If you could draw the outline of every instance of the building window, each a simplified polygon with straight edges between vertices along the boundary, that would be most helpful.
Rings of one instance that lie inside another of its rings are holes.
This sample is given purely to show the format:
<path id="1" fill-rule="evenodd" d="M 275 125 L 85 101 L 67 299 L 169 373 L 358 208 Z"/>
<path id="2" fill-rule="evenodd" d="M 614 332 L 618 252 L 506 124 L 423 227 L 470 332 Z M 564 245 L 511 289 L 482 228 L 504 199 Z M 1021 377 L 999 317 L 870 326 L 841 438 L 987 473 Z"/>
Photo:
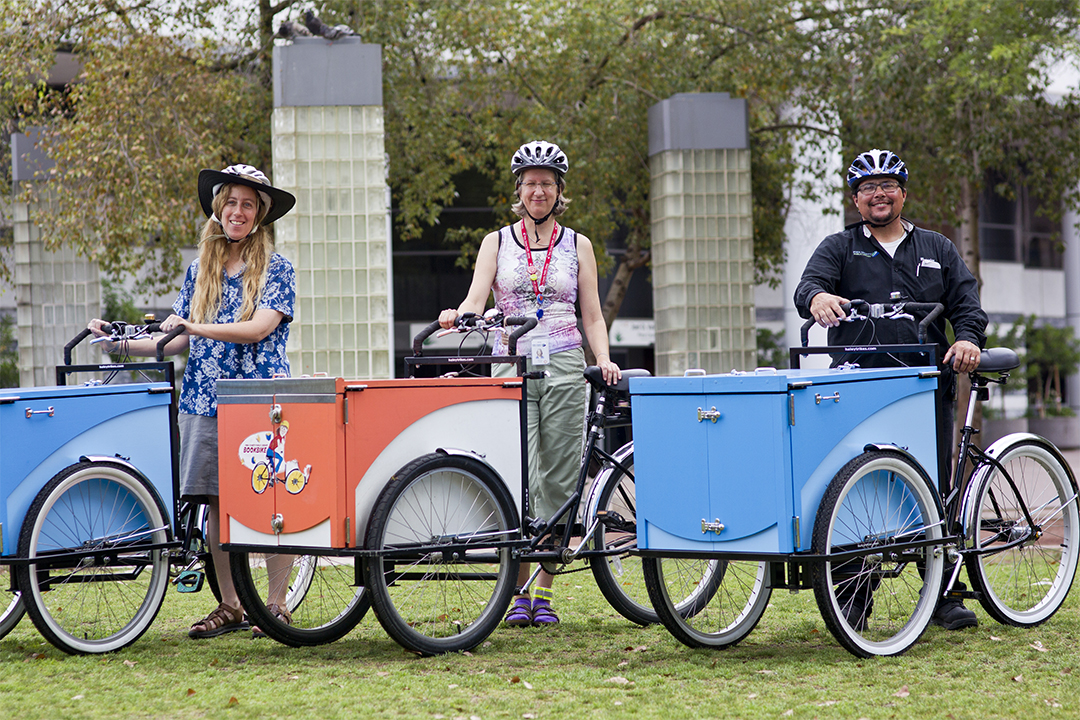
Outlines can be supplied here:
<path id="1" fill-rule="evenodd" d="M 1015 189 L 1015 199 L 1010 199 L 997 193 L 994 187 L 1000 182 L 1000 178 L 990 176 L 979 199 L 979 218 L 980 253 L 983 260 L 1023 263 L 1024 267 L 1037 268 L 1062 269 L 1063 260 L 1060 236 L 1061 220 L 1052 220 L 1038 214 L 1039 198 L 1023 185 Z"/>

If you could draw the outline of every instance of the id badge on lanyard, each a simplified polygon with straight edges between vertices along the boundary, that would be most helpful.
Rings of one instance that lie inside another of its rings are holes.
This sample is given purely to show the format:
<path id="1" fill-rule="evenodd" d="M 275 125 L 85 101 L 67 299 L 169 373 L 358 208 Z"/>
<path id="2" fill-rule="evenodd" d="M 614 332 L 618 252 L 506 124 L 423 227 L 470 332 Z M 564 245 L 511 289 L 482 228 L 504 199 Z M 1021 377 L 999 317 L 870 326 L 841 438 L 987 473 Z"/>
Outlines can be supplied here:
<path id="1" fill-rule="evenodd" d="M 531 342 L 531 357 L 534 365 L 546 365 L 550 363 L 549 343 L 549 335 L 545 334 L 532 337 Z"/>

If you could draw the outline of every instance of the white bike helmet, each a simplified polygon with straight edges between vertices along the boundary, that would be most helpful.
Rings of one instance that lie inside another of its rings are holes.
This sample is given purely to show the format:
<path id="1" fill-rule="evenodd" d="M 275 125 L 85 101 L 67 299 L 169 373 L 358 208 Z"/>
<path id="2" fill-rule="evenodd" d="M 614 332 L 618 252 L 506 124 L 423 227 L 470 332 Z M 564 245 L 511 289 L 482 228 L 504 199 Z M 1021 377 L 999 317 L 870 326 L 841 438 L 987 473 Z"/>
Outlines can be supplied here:
<path id="1" fill-rule="evenodd" d="M 214 219 L 212 201 L 225 184 L 241 184 L 252 188 L 258 193 L 263 203 L 268 209 L 261 223 L 262 227 L 269 225 L 289 212 L 295 204 L 296 199 L 291 193 L 271 186 L 266 175 L 251 165 L 237 164 L 218 171 L 207 169 L 200 171 L 198 182 L 198 191 L 201 206 L 207 217 Z"/>
<path id="2" fill-rule="evenodd" d="M 549 169 L 556 172 L 558 178 L 561 179 L 568 169 L 568 163 L 565 153 L 555 144 L 540 140 L 526 142 L 515 152 L 512 158 L 511 167 L 512 172 L 519 177 L 526 169 L 535 168 Z"/>
<path id="3" fill-rule="evenodd" d="M 904 162 L 892 151 L 880 149 L 874 149 L 861 154 L 854 160 L 849 168 L 847 176 L 847 182 L 853 191 L 857 189 L 858 185 L 864 180 L 871 177 L 894 178 L 902 185 L 906 184 L 908 177 L 908 173 Z"/>

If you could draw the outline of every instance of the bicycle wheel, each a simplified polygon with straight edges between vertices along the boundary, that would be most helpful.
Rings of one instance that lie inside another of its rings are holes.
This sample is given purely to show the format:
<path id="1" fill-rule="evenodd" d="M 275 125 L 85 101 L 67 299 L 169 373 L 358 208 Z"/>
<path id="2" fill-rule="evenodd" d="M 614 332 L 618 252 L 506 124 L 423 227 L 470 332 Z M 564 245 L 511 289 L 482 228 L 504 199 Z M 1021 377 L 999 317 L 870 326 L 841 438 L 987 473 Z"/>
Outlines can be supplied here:
<path id="1" fill-rule="evenodd" d="M 813 564 L 811 574 L 815 596 L 827 627 L 845 649 L 860 657 L 901 654 L 917 641 L 931 621 L 942 587 L 944 562 L 939 543 L 932 542 L 943 538 L 936 494 L 922 471 L 898 451 L 876 450 L 861 454 L 845 465 L 829 484 L 816 515 L 811 547 L 813 554 L 831 556 L 854 550 L 859 554 Z"/>
<path id="2" fill-rule="evenodd" d="M 268 486 L 271 478 L 271 472 L 269 466 L 265 463 L 258 463 L 253 469 L 251 479 L 253 491 L 258 494 L 262 494 Z"/>
<path id="3" fill-rule="evenodd" d="M 74 655 L 115 651 L 133 643 L 146 631 L 160 609 L 168 583 L 168 552 L 162 547 L 169 539 L 167 516 L 152 490 L 132 470 L 116 462 L 82 462 L 65 469 L 47 483 L 31 505 L 20 534 L 19 555 L 36 562 L 17 566 L 17 581 L 29 614 L 41 634 L 58 648 Z M 72 557 L 76 553 L 91 553 Z"/>
<path id="4" fill-rule="evenodd" d="M 382 552 L 383 556 L 364 563 L 365 577 L 377 618 L 389 635 L 409 650 L 427 655 L 468 650 L 482 642 L 499 624 L 513 594 L 520 562 L 504 543 L 521 535 L 512 499 L 502 480 L 484 464 L 470 457 L 434 453 L 418 458 L 397 472 L 380 494 L 368 525 L 365 548 Z"/>
<path id="5" fill-rule="evenodd" d="M 19 622 L 25 613 L 25 607 L 21 595 L 17 588 L 14 571 L 10 565 L 0 565 L 0 638 L 5 637 Z"/>
<path id="6" fill-rule="evenodd" d="M 690 647 L 726 648 L 738 643 L 752 631 L 762 616 L 771 596 L 769 564 L 765 562 L 741 560 L 725 560 L 702 558 L 689 559 L 648 557 L 642 559 L 642 569 L 649 597 L 660 620 L 674 637 Z"/>
<path id="7" fill-rule="evenodd" d="M 1078 513 L 1076 484 L 1056 448 L 1043 439 L 1027 438 L 1012 443 L 997 456 L 1002 468 L 988 464 L 980 465 L 973 476 L 965 503 L 965 535 L 974 551 L 966 554 L 966 563 L 974 590 L 981 592 L 980 601 L 989 615 L 1001 623 L 1018 626 L 1034 626 L 1046 621 L 1058 610 L 1069 592 L 1077 567 L 1077 549 L 1080 544 L 1080 519 Z"/>
<path id="8" fill-rule="evenodd" d="M 625 618 L 642 626 L 662 622 L 650 600 L 642 568 L 642 559 L 633 553 L 636 549 L 636 501 L 633 468 L 632 443 L 615 454 L 627 472 L 613 465 L 602 470 L 595 481 L 601 485 L 594 513 L 606 517 L 608 522 L 599 522 L 593 536 L 593 548 L 618 553 L 590 559 L 590 564 L 597 585 L 607 601 Z M 685 617 L 695 605 L 702 607 L 700 596 L 702 592 L 715 592 L 721 581 L 721 575 L 715 572 L 715 565 L 701 564 L 703 575 L 698 579 L 705 581 L 694 584 L 693 590 L 673 605 L 680 616 Z M 684 564 L 683 573 L 689 569 Z"/>
<path id="9" fill-rule="evenodd" d="M 369 594 L 361 583 L 356 559 L 349 557 L 315 554 L 298 556 L 235 551 L 230 553 L 231 574 L 238 594 L 251 622 L 273 639 L 294 647 L 311 646 L 335 641 L 350 632 L 363 618 L 370 606 Z M 285 590 L 285 605 L 291 614 L 291 623 L 284 622 L 268 610 L 267 603 L 272 587 L 283 587 L 277 584 L 283 582 Z"/>

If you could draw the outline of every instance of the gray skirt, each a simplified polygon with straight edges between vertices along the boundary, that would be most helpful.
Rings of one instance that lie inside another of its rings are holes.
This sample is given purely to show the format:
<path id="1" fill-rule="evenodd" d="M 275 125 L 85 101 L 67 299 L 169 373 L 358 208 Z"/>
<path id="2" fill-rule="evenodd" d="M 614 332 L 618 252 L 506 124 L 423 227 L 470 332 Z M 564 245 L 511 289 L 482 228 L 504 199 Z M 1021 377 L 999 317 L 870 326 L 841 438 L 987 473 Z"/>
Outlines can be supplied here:
<path id="1" fill-rule="evenodd" d="M 180 483 L 181 497 L 195 499 L 206 496 L 219 496 L 218 463 L 218 437 L 216 417 L 179 413 L 178 420 L 180 435 Z"/>

